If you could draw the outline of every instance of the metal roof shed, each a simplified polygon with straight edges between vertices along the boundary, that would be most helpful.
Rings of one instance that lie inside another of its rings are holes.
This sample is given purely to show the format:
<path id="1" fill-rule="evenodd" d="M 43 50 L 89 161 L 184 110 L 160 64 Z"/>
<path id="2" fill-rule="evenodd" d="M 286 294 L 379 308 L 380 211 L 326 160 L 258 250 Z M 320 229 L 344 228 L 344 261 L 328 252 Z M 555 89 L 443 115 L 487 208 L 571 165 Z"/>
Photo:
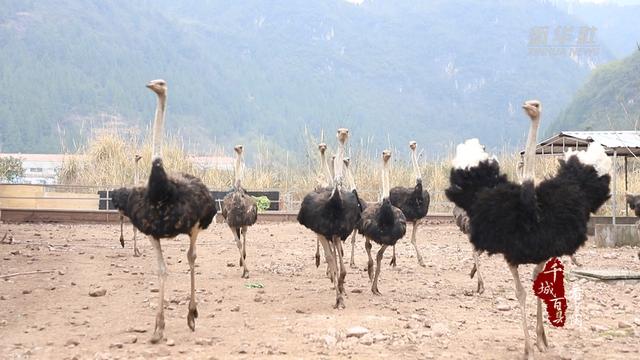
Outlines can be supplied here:
<path id="1" fill-rule="evenodd" d="M 627 168 L 627 161 L 628 157 L 633 157 L 637 158 L 640 154 L 640 131 L 563 131 L 537 144 L 536 149 L 536 155 L 541 155 L 562 156 L 564 152 L 570 148 L 581 150 L 586 150 L 587 146 L 592 142 L 597 142 L 604 146 L 608 155 L 613 156 L 614 164 L 616 164 L 618 155 L 624 157 L 625 183 L 625 191 L 628 191 Z M 613 189 L 613 198 L 612 202 L 613 214 L 613 224 L 615 224 L 616 212 L 616 199 L 617 193 L 616 180 L 616 172 L 614 171 L 612 175 Z M 521 151 L 522 156 L 525 151 Z M 628 208 L 626 210 L 628 216 Z"/>

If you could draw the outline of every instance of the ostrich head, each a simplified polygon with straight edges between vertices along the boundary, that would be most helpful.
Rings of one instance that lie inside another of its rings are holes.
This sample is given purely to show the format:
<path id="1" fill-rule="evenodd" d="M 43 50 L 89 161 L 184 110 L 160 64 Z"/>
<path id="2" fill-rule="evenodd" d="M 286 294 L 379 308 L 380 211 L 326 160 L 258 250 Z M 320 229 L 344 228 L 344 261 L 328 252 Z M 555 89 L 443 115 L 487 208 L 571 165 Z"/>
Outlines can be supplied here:
<path id="1" fill-rule="evenodd" d="M 417 144 L 417 142 L 412 140 L 412 141 L 409 142 L 409 146 L 411 150 L 416 150 Z"/>
<path id="2" fill-rule="evenodd" d="M 339 128 L 337 132 L 337 137 L 339 142 L 343 145 L 345 144 L 348 138 L 349 134 L 349 130 L 345 128 Z"/>
<path id="3" fill-rule="evenodd" d="M 384 149 L 382 153 L 382 157 L 385 164 L 390 160 L 391 156 L 391 151 L 387 149 Z"/>
<path id="4" fill-rule="evenodd" d="M 522 107 L 527 114 L 531 119 L 538 118 L 540 117 L 540 114 L 542 110 L 542 105 L 540 101 L 538 100 L 527 100 L 529 101 L 525 101 Z"/>
<path id="5" fill-rule="evenodd" d="M 351 158 L 347 157 L 343 159 L 344 164 L 346 168 L 348 168 L 350 163 L 350 159 Z"/>
<path id="6" fill-rule="evenodd" d="M 138 163 L 142 158 L 142 156 L 138 154 L 137 153 L 134 157 L 135 163 Z"/>
<path id="7" fill-rule="evenodd" d="M 155 92 L 158 96 L 166 95 L 167 89 L 167 85 L 166 81 L 161 79 L 156 79 L 158 80 L 153 80 L 147 83 L 146 86 L 148 88 Z"/>
<path id="8" fill-rule="evenodd" d="M 327 148 L 327 144 L 325 143 L 319 143 L 318 146 L 318 148 L 321 154 L 324 154 Z"/>
<path id="9" fill-rule="evenodd" d="M 239 155 L 242 155 L 243 151 L 243 145 L 237 145 L 234 147 L 234 151 Z"/>

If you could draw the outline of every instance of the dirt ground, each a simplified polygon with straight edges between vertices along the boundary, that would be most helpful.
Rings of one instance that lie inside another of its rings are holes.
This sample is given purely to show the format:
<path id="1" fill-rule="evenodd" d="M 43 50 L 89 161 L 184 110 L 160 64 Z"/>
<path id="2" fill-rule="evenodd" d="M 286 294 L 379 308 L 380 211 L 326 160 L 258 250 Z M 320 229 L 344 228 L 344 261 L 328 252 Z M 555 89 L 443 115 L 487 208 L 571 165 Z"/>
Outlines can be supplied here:
<path id="1" fill-rule="evenodd" d="M 486 292 L 480 296 L 475 293 L 476 281 L 468 276 L 472 263 L 470 244 L 453 224 L 425 224 L 419 228 L 418 241 L 427 266 L 420 267 L 407 237 L 398 244 L 398 268 L 388 266 L 391 252 L 387 251 L 378 287 L 384 296 L 374 296 L 370 291 L 363 240 L 359 237 L 356 252 L 357 269 L 348 269 L 346 310 L 334 310 L 335 293 L 325 274 L 325 263 L 317 269 L 314 264 L 315 234 L 294 223 L 256 225 L 249 230 L 247 258 L 251 279 L 241 279 L 237 250 L 229 229 L 217 223 L 199 236 L 196 283 L 199 315 L 194 333 L 186 325 L 189 284 L 186 236 L 162 242 L 169 270 L 166 295 L 166 343 L 149 345 L 158 302 L 156 260 L 146 237 L 140 240 L 143 256 L 135 259 L 130 240 L 124 249 L 120 247 L 118 225 L 0 224 L 0 237 L 9 230 L 14 244 L 0 244 L 0 275 L 39 270 L 51 272 L 0 279 L 0 358 L 104 359 L 111 358 L 183 358 L 206 359 L 246 358 L 380 358 L 390 356 L 405 358 L 477 358 L 514 359 L 523 352 L 523 335 L 511 275 L 502 257 L 481 256 Z M 567 273 L 568 320 L 565 328 L 546 327 L 551 349 L 545 354 L 536 353 L 537 359 L 600 359 L 637 358 L 640 347 L 640 285 L 632 281 L 608 283 L 576 278 Z M 639 271 L 638 248 L 598 249 L 590 242 L 576 255 L 586 268 L 618 268 Z M 527 297 L 530 331 L 535 338 L 535 301 L 532 292 Z M 529 289 L 532 266 L 520 267 L 524 287 Z M 369 331 L 363 337 L 347 337 L 348 330 L 359 325 Z M 107 290 L 105 296 L 91 297 L 89 292 L 99 288 Z M 564 264 L 568 270 L 574 268 L 565 257 Z M 125 236 L 131 238 L 131 227 L 126 227 Z"/>

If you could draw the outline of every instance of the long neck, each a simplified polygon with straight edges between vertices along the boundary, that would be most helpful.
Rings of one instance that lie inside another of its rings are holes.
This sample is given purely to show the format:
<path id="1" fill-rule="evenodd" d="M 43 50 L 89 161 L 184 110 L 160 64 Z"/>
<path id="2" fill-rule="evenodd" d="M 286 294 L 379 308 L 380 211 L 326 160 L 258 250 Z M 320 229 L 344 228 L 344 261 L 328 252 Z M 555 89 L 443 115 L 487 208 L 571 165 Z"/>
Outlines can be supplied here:
<path id="1" fill-rule="evenodd" d="M 383 165 L 382 178 L 382 198 L 388 198 L 389 196 L 390 189 L 389 188 L 389 172 L 390 172 L 389 168 L 388 161 L 385 161 Z"/>
<path id="2" fill-rule="evenodd" d="M 243 161 L 242 156 L 241 154 L 237 154 L 236 159 L 234 173 L 235 178 L 234 185 L 236 188 L 240 188 L 243 179 L 244 171 Z"/>
<path id="3" fill-rule="evenodd" d="M 343 174 L 343 170 L 344 162 L 343 164 L 344 154 L 344 144 L 340 143 L 339 144 L 338 151 L 336 155 L 336 157 L 334 161 L 334 177 L 335 175 L 334 185 L 342 185 Z"/>
<path id="4" fill-rule="evenodd" d="M 158 97 L 156 110 L 153 127 L 153 134 L 152 141 L 153 151 L 152 160 L 158 158 L 162 158 L 162 147 L 163 139 L 164 123 L 166 104 L 166 94 L 156 96 Z"/>
<path id="5" fill-rule="evenodd" d="M 139 183 L 139 168 L 137 160 L 135 163 L 134 170 L 134 184 L 136 187 Z"/>
<path id="6" fill-rule="evenodd" d="M 331 173 L 326 157 L 324 150 L 322 153 L 321 151 L 321 164 L 322 168 L 321 171 L 324 172 L 324 176 L 326 177 L 327 183 L 330 187 L 333 181 Z"/>
<path id="7" fill-rule="evenodd" d="M 523 181 L 530 180 L 534 180 L 535 176 L 535 153 L 537 142 L 537 134 L 540 121 L 540 117 L 536 116 L 531 119 L 531 122 L 525 149 L 524 160 L 523 174 L 522 179 Z"/>
<path id="8" fill-rule="evenodd" d="M 414 149 L 412 149 L 412 160 L 414 171 L 416 178 L 416 180 L 422 180 L 421 173 L 419 168 L 417 159 L 416 150 Z"/>

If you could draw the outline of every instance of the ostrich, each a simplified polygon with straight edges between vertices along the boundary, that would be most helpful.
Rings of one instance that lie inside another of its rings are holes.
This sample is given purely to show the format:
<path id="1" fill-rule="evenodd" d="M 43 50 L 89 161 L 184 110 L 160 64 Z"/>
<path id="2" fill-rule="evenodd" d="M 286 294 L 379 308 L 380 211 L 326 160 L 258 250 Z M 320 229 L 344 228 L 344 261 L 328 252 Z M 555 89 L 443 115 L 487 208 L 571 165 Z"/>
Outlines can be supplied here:
<path id="1" fill-rule="evenodd" d="M 164 238 L 173 238 L 180 234 L 187 234 L 190 238 L 190 245 L 187 254 L 190 270 L 191 289 L 187 320 L 189 328 L 195 331 L 195 319 L 198 315 L 195 293 L 195 278 L 196 240 L 199 232 L 209 226 L 216 212 L 213 198 L 205 185 L 197 178 L 188 174 L 167 175 L 163 166 L 162 155 L 162 142 L 167 93 L 167 83 L 163 80 L 155 80 L 148 83 L 147 87 L 157 95 L 157 105 L 153 127 L 153 154 L 152 166 L 147 186 L 138 186 L 131 188 L 121 188 L 113 191 L 112 196 L 115 207 L 131 220 L 132 224 L 142 233 L 149 236 L 151 244 L 157 256 L 159 281 L 160 286 L 158 307 L 154 332 L 150 343 L 157 343 L 162 340 L 165 326 L 164 313 L 164 296 L 167 271 L 161 248 L 160 240 Z"/>
<path id="2" fill-rule="evenodd" d="M 506 175 L 501 175 L 497 161 L 489 158 L 476 138 L 458 146 L 450 176 L 450 186 L 446 191 L 446 196 L 457 206 L 465 210 L 469 217 L 471 233 L 470 239 L 476 250 L 486 251 L 489 255 L 499 253 L 503 254 L 513 276 L 517 297 L 520 304 L 525 343 L 525 356 L 532 359 L 533 353 L 530 343 L 526 317 L 526 292 L 520 281 L 518 266 L 525 264 L 537 264 L 534 270 L 534 280 L 549 258 L 572 254 L 587 241 L 587 223 L 590 217 L 610 196 L 609 191 L 611 161 L 600 144 L 591 144 L 586 152 L 569 151 L 561 161 L 556 176 L 545 180 L 534 186 L 532 172 L 526 160 L 524 170 L 525 181 L 521 184 L 508 181 Z M 537 309 L 536 345 L 540 351 L 545 351 L 548 346 L 543 324 L 541 302 L 538 298 Z"/>
<path id="3" fill-rule="evenodd" d="M 469 218 L 466 213 L 462 208 L 455 206 L 453 210 L 453 216 L 456 224 L 461 231 L 469 237 L 470 231 L 470 222 Z M 470 272 L 470 277 L 473 278 L 477 272 L 478 278 L 477 293 L 481 295 L 484 291 L 484 284 L 480 269 L 479 258 L 482 252 L 475 249 L 473 249 L 472 252 L 474 264 Z"/>
<path id="4" fill-rule="evenodd" d="M 375 204 L 370 204 L 362 213 L 362 220 L 361 230 L 365 238 L 365 248 L 369 259 L 367 269 L 370 280 L 373 281 L 371 290 L 374 295 L 381 295 L 377 285 L 381 266 L 381 262 L 384 252 L 388 246 L 394 246 L 398 240 L 404 236 L 406 232 L 406 220 L 405 216 L 401 210 L 393 205 L 390 200 L 389 179 L 389 160 L 392 153 L 388 150 L 384 150 L 382 154 L 383 163 L 382 178 L 382 200 Z M 375 277 L 373 274 L 373 259 L 371 253 L 372 244 L 371 240 L 382 246 L 376 256 L 376 262 Z"/>
<path id="5" fill-rule="evenodd" d="M 236 153 L 235 173 L 234 190 L 223 198 L 222 214 L 234 235 L 235 241 L 240 252 L 240 266 L 243 266 L 243 271 L 242 278 L 248 278 L 249 274 L 246 263 L 246 239 L 247 227 L 255 224 L 257 217 L 257 203 L 255 199 L 246 192 L 241 183 L 243 179 L 244 172 L 243 145 L 238 145 L 233 148 Z M 240 238 L 241 232 L 243 238 L 241 243 Z"/>
<path id="6" fill-rule="evenodd" d="M 317 179 L 317 184 L 313 191 L 321 192 L 328 188 L 332 186 L 333 181 L 333 177 L 327 161 L 325 153 L 328 146 L 323 142 L 318 144 L 318 148 L 320 153 L 320 173 L 323 175 L 319 175 Z M 320 264 L 320 240 L 318 239 L 316 245 L 315 262 L 317 268 Z M 326 271 L 329 276 L 329 264 Z"/>
<path id="7" fill-rule="evenodd" d="M 134 157 L 134 186 L 138 186 L 140 181 L 139 178 L 139 161 L 143 158 L 139 155 L 137 153 Z M 134 252 L 133 257 L 137 257 L 141 256 L 141 252 L 139 250 L 137 246 L 137 242 L 136 238 L 137 236 L 137 228 L 134 226 L 132 226 L 133 232 Z M 120 221 L 121 219 L 120 226 L 121 233 L 120 236 L 120 242 L 122 247 L 124 248 L 124 242 L 123 229 L 124 217 L 121 213 Z"/>
<path id="8" fill-rule="evenodd" d="M 325 253 L 325 257 L 330 268 L 331 281 L 335 284 L 336 296 L 335 308 L 344 309 L 344 281 L 346 273 L 342 257 L 343 257 L 342 241 L 350 235 L 359 220 L 361 214 L 357 194 L 343 189 L 343 169 L 344 147 L 348 139 L 348 129 L 340 128 L 337 133 L 339 144 L 335 166 L 335 179 L 332 187 L 313 191 L 307 194 L 303 200 L 297 218 L 298 222 L 316 233 Z"/>
<path id="9" fill-rule="evenodd" d="M 411 243 L 415 249 L 418 262 L 420 266 L 425 267 L 424 262 L 416 243 L 416 233 L 418 221 L 426 216 L 428 211 L 430 200 L 429 192 L 423 190 L 421 173 L 418 165 L 416 151 L 417 143 L 414 141 L 410 141 L 409 146 L 411 150 L 411 155 L 413 168 L 416 179 L 416 183 L 415 187 L 395 187 L 390 190 L 389 199 L 392 205 L 400 209 L 403 213 L 407 221 L 413 224 L 412 228 Z M 390 265 L 396 267 L 396 253 L 394 244 L 393 249 L 393 254 Z"/>

